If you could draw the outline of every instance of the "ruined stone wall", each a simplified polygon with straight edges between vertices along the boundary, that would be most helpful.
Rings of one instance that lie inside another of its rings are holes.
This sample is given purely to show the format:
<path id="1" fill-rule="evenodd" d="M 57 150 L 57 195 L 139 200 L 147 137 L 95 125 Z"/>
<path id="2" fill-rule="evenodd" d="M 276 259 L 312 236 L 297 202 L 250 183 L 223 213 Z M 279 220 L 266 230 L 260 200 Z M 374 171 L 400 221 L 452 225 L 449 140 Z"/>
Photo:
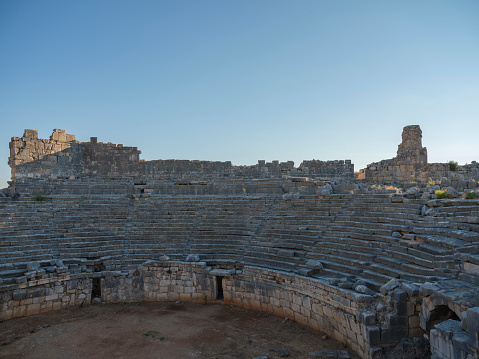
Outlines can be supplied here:
<path id="1" fill-rule="evenodd" d="M 230 161 L 162 160 L 145 161 L 140 159 L 141 151 L 136 147 L 126 147 L 121 144 L 103 143 L 92 137 L 89 142 L 75 142 L 75 136 L 56 129 L 49 140 L 38 139 L 37 130 L 26 130 L 23 137 L 13 137 L 10 146 L 9 163 L 12 169 L 12 179 L 16 189 L 20 192 L 40 192 L 52 193 L 60 188 L 64 192 L 71 188 L 73 194 L 88 194 L 83 190 L 75 192 L 82 183 L 93 189 L 95 194 L 100 194 L 101 190 L 109 188 L 104 194 L 130 194 L 132 186 L 143 182 L 174 181 L 215 181 L 226 179 L 233 181 L 237 179 L 268 179 L 281 178 L 285 175 L 294 176 L 308 176 L 314 178 L 354 178 L 354 166 L 350 160 L 342 161 L 305 161 L 296 169 L 292 161 L 285 162 L 260 160 L 255 166 L 233 166 Z"/>
<path id="2" fill-rule="evenodd" d="M 448 163 L 430 163 L 426 165 L 425 170 L 427 173 L 428 178 L 433 179 L 431 180 L 439 181 L 445 178 L 451 181 L 451 185 L 456 188 L 458 186 L 464 188 L 469 187 L 463 183 L 459 184 L 459 181 L 470 181 L 474 180 L 475 182 L 479 182 L 479 163 L 474 161 L 470 164 L 462 165 L 458 167 L 456 171 L 452 171 Z M 475 185 L 470 184 L 470 188 L 475 188 Z"/>
<path id="3" fill-rule="evenodd" d="M 360 171 L 360 178 L 375 182 L 390 183 L 394 182 L 399 183 L 422 182 L 427 182 L 428 177 L 428 173 L 424 170 L 427 163 L 427 150 L 423 148 L 405 152 L 391 159 L 369 164 L 366 169 Z"/>
<path id="4" fill-rule="evenodd" d="M 64 130 L 55 129 L 49 139 L 38 139 L 38 130 L 25 130 L 23 137 L 12 137 L 10 144 L 10 155 L 8 163 L 11 167 L 12 179 L 23 180 L 64 177 L 69 178 L 77 176 L 81 165 L 81 149 L 74 135 L 66 134 Z"/>
<path id="5" fill-rule="evenodd" d="M 476 161 L 459 167 L 456 171 L 451 171 L 448 163 L 427 163 L 427 149 L 422 146 L 422 132 L 419 126 L 413 125 L 404 127 L 402 137 L 402 142 L 398 147 L 397 156 L 393 158 L 369 164 L 366 168 L 359 171 L 358 178 L 367 180 L 372 182 L 393 183 L 426 183 L 430 180 L 438 181 L 445 179 L 447 183 L 451 183 L 455 188 L 459 181 L 468 181 L 472 180 L 479 181 L 479 165 Z M 462 189 L 468 186 L 460 185 Z M 472 184 L 470 188 L 476 188 Z"/>
<path id="6" fill-rule="evenodd" d="M 313 177 L 326 178 L 354 178 L 354 166 L 350 160 L 325 161 L 315 160 L 310 160 L 308 161 L 304 160 L 299 167 L 299 169 L 304 175 L 308 175 Z"/>
<path id="7" fill-rule="evenodd" d="M 424 172 L 424 167 L 427 163 L 427 149 L 422 146 L 422 131 L 418 125 L 411 125 L 404 127 L 402 135 L 402 142 L 398 147 L 397 156 L 391 159 L 381 161 L 369 164 L 366 169 L 360 170 L 359 178 L 368 180 L 368 181 L 388 183 L 395 182 L 405 183 L 412 182 L 422 182 L 427 181 L 427 173 Z"/>
<path id="8" fill-rule="evenodd" d="M 33 315 L 63 308 L 70 306 L 78 306 L 91 303 L 92 280 L 91 275 L 77 275 L 71 276 L 66 274 L 62 275 L 60 274 L 50 275 L 46 273 L 41 274 L 37 272 L 32 279 L 19 284 L 0 288 L 0 319 L 4 320 Z"/>

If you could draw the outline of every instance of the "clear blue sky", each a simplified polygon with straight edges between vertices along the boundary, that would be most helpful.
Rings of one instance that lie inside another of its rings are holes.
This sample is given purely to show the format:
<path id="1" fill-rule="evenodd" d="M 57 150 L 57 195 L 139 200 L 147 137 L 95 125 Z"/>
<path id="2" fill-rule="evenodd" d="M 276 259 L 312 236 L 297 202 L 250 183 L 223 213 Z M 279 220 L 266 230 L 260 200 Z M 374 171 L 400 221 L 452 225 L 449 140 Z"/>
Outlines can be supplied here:
<path id="1" fill-rule="evenodd" d="M 140 1 L 102 0 L 63 1 L 1 0 L 0 5 L 0 187 L 4 187 L 11 173 L 7 164 L 9 139 L 13 136 L 21 136 L 25 128 L 38 129 L 40 137 L 48 138 L 54 128 L 63 128 L 85 142 L 93 135 L 104 141 L 140 147 L 144 159 L 172 159 L 230 160 L 235 164 L 255 164 L 258 159 L 300 162 L 305 159 L 352 159 L 357 171 L 370 163 L 395 156 L 403 125 L 419 124 L 423 131 L 423 145 L 428 148 L 430 162 L 457 161 L 461 164 L 479 159 L 479 0 L 328 1 L 324 0 L 304 1 L 257 0 L 233 1 Z"/>

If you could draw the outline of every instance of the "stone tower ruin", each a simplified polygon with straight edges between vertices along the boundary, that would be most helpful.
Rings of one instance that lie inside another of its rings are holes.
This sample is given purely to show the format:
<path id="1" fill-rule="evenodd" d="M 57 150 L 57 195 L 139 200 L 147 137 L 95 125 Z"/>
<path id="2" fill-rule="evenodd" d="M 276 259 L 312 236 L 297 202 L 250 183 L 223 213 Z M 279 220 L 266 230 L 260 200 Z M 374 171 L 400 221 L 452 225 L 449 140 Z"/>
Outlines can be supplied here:
<path id="1" fill-rule="evenodd" d="M 422 131 L 419 125 L 410 125 L 403 128 L 402 137 L 402 143 L 398 145 L 398 149 L 397 154 L 399 156 L 405 153 L 412 150 L 423 150 L 422 143 Z"/>

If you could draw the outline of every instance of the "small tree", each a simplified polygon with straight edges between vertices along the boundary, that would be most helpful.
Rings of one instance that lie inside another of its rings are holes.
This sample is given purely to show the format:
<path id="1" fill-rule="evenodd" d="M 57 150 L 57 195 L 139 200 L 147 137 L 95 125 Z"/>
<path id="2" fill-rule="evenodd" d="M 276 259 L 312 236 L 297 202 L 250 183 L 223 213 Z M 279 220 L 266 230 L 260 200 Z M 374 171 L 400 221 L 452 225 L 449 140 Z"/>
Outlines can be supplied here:
<path id="1" fill-rule="evenodd" d="M 450 172 L 451 171 L 456 171 L 458 167 L 458 163 L 454 161 L 452 161 L 452 160 L 448 162 Z"/>

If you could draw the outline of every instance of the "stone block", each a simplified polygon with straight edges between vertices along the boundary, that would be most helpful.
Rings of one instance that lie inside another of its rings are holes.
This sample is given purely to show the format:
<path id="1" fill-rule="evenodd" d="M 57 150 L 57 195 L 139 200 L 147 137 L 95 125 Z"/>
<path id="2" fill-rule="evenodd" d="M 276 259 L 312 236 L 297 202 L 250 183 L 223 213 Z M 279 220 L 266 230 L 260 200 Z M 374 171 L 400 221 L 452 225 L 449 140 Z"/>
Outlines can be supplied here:
<path id="1" fill-rule="evenodd" d="M 402 340 L 400 339 L 407 337 L 408 333 L 407 327 L 403 328 L 396 327 L 394 328 L 387 328 L 383 327 L 380 334 L 381 338 L 381 343 L 384 344 L 393 344 L 398 343 Z"/>
<path id="2" fill-rule="evenodd" d="M 364 312 L 360 313 L 360 319 L 363 324 L 367 326 L 370 325 L 374 325 L 376 322 L 376 313 L 371 311 L 366 311 L 368 312 Z"/>
<path id="3" fill-rule="evenodd" d="M 400 289 L 395 289 L 393 299 L 394 297 L 394 302 L 395 314 L 399 316 L 406 316 L 407 314 L 407 294 L 404 290 Z"/>
<path id="4" fill-rule="evenodd" d="M 475 307 L 467 310 L 467 327 L 469 335 L 469 340 L 472 346 L 477 350 L 479 350 L 479 307 Z"/>
<path id="5" fill-rule="evenodd" d="M 23 136 L 24 139 L 27 140 L 37 140 L 38 138 L 38 130 L 29 129 L 25 129 Z"/>
<path id="6" fill-rule="evenodd" d="M 370 346 L 377 345 L 381 343 L 381 330 L 379 326 L 377 325 L 371 325 L 369 326 L 365 326 L 364 333 L 364 337 L 366 341 Z"/>
<path id="7" fill-rule="evenodd" d="M 20 301 L 26 299 L 27 295 L 27 291 L 17 291 L 13 292 L 13 300 L 18 301 Z"/>
<path id="8" fill-rule="evenodd" d="M 306 262 L 306 267 L 313 270 L 321 270 L 323 267 L 322 263 L 320 261 L 316 260 L 308 260 L 310 261 Z"/>
<path id="9" fill-rule="evenodd" d="M 386 320 L 388 327 L 407 327 L 408 323 L 408 317 L 406 316 L 399 316 L 392 314 L 394 313 L 390 313 L 386 315 Z"/>

